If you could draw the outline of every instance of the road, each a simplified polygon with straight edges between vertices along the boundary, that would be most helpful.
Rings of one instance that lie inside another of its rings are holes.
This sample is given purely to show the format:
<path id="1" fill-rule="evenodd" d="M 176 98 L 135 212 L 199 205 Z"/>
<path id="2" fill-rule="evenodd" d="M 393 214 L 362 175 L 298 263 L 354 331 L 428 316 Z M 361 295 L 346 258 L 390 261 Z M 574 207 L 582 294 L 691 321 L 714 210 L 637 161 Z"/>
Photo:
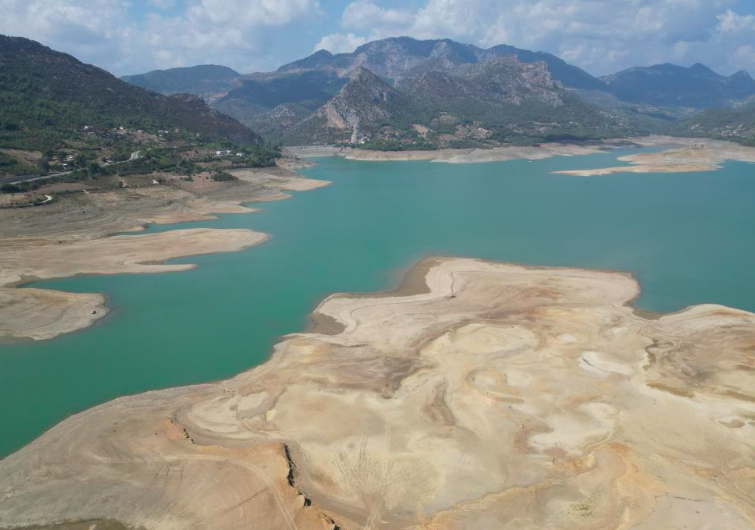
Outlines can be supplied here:
<path id="1" fill-rule="evenodd" d="M 36 175 L 30 175 L 16 176 L 0 178 L 0 183 L 15 183 L 28 182 L 40 180 L 44 180 L 64 176 L 73 173 L 75 170 L 65 172 L 52 174 L 44 176 Z M 136 151 L 131 153 L 129 159 L 124 161 L 107 163 L 102 165 L 104 167 L 113 166 L 133 161 L 139 159 L 141 156 L 141 151 Z"/>

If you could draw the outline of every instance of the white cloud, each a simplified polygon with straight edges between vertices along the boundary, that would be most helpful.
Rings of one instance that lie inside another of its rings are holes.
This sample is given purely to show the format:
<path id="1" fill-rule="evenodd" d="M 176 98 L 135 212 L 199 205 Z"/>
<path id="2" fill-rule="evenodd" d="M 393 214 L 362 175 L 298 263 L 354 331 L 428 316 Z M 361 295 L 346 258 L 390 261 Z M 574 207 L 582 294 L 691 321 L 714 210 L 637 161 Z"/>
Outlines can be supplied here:
<path id="1" fill-rule="evenodd" d="M 85 5 L 74 0 L 60 0 L 55 2 L 27 0 L 0 0 L 0 10 L 4 15 L 0 18 L 0 33 L 18 36 L 21 29 L 23 36 L 43 41 L 47 45 L 66 42 L 65 50 L 77 56 L 86 56 L 96 60 L 111 56 L 116 53 L 118 44 L 112 40 L 118 33 L 119 24 L 126 16 L 126 8 L 123 2 L 112 0 L 92 0 Z"/>
<path id="2" fill-rule="evenodd" d="M 347 51 L 371 39 L 405 35 L 421 38 L 449 38 L 486 47 L 498 44 L 510 44 L 528 49 L 549 51 L 596 74 L 610 73 L 623 68 L 669 61 L 684 64 L 702 62 L 726 74 L 743 68 L 755 73 L 749 50 L 755 45 L 755 10 L 742 0 L 417 0 L 389 8 L 386 0 L 355 0 L 341 12 L 341 30 L 324 36 L 305 33 L 318 25 L 310 24 L 292 40 L 274 42 L 279 32 L 288 26 L 297 27 L 323 14 L 317 0 L 101 0 L 0 0 L 0 33 L 26 36 L 120 74 L 203 63 L 222 63 L 242 71 L 274 68 L 277 57 L 308 38 L 333 52 Z M 151 5 L 146 15 L 139 16 L 137 6 Z"/>
<path id="3" fill-rule="evenodd" d="M 379 0 L 358 0 L 348 5 L 343 13 L 341 22 L 345 31 L 371 39 L 405 35 L 420 38 L 450 38 L 487 47 L 499 44 L 509 44 L 528 49 L 549 51 L 596 74 L 610 73 L 626 67 L 671 61 L 687 64 L 699 61 L 726 72 L 746 67 L 745 53 L 736 51 L 755 42 L 755 15 L 735 13 L 736 0 L 430 0 L 413 9 L 388 9 L 381 6 Z"/>
<path id="4" fill-rule="evenodd" d="M 200 0 L 195 2 L 187 9 L 182 18 L 194 27 L 203 27 L 207 28 L 227 25 L 233 30 L 251 28 L 262 25 L 282 25 L 301 15 L 305 14 L 315 7 L 315 3 L 310 0 Z"/>
<path id="5" fill-rule="evenodd" d="M 348 53 L 353 51 L 366 42 L 366 38 L 357 36 L 352 33 L 342 34 L 344 33 L 335 33 L 323 37 L 315 46 L 313 51 L 326 50 L 332 53 Z"/>
<path id="6" fill-rule="evenodd" d="M 389 26 L 394 28 L 398 27 L 411 25 L 413 18 L 413 13 L 407 10 L 389 9 L 382 8 L 369 0 L 359 0 L 348 5 L 342 16 L 342 22 L 344 26 L 352 27 L 356 29 L 363 30 L 373 28 L 377 26 Z"/>
<path id="7" fill-rule="evenodd" d="M 318 9 L 317 0 L 186 0 L 186 6 L 178 16 L 150 11 L 138 24 L 131 16 L 132 2 L 124 0 L 0 0 L 0 33 L 23 36 L 37 40 L 55 49 L 64 50 L 81 59 L 104 67 L 119 74 L 139 72 L 154 68 L 163 68 L 213 62 L 248 70 L 266 59 L 264 44 L 266 32 L 302 19 Z M 169 9 L 175 0 L 150 0 L 156 6 Z"/>
<path id="8" fill-rule="evenodd" d="M 750 30 L 755 31 L 755 16 L 751 15 L 741 16 L 729 9 L 724 13 L 720 14 L 717 18 L 719 21 L 718 30 L 724 33 L 737 33 L 746 30 Z"/>

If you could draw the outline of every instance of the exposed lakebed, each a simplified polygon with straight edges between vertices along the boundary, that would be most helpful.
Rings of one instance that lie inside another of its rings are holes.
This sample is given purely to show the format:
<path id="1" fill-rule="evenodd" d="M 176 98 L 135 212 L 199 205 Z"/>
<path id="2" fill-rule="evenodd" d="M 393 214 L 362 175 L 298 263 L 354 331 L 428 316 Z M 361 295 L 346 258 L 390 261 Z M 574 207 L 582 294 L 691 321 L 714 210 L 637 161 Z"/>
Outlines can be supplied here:
<path id="1" fill-rule="evenodd" d="M 608 154 L 477 164 L 448 164 L 424 162 L 360 162 L 328 157 L 305 173 L 315 178 L 334 181 L 332 186 L 295 195 L 291 200 L 260 204 L 261 213 L 224 215 L 215 221 L 149 228 L 151 232 L 191 227 L 249 228 L 270 233 L 272 240 L 242 252 L 195 257 L 179 260 L 200 265 L 191 271 L 153 275 L 90 276 L 37 283 L 35 287 L 107 294 L 113 313 L 95 327 L 50 341 L 0 346 L 0 457 L 11 453 L 66 416 L 124 394 L 225 378 L 264 361 L 280 335 L 305 329 L 307 315 L 321 298 L 337 291 L 369 292 L 394 287 L 405 269 L 425 255 L 457 255 L 531 264 L 626 270 L 636 275 L 644 290 L 636 305 L 651 311 L 674 311 L 693 304 L 714 303 L 755 311 L 755 177 L 752 165 L 732 161 L 715 173 L 623 174 L 590 178 L 554 175 L 552 171 L 621 165 L 615 158 L 635 151 L 624 150 Z"/>

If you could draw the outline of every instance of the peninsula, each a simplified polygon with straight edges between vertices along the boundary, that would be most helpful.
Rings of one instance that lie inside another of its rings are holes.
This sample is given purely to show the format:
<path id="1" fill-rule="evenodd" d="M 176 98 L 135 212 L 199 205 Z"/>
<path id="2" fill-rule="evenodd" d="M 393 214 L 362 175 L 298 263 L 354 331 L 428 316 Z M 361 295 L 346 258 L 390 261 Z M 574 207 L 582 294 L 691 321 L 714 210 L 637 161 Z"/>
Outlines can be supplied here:
<path id="1" fill-rule="evenodd" d="M 214 213 L 253 213 L 244 203 L 285 199 L 289 197 L 284 191 L 304 191 L 327 185 L 328 182 L 304 178 L 286 167 L 228 170 L 234 181 L 216 181 L 208 171 L 189 180 L 176 175 L 157 174 L 149 177 L 119 177 L 120 187 L 108 186 L 108 182 L 74 183 L 56 183 L 44 186 L 41 190 L 57 198 L 53 203 L 44 206 L 44 215 L 36 208 L 0 208 L 0 342 L 50 339 L 91 325 L 109 313 L 102 294 L 72 293 L 19 287 L 34 280 L 69 277 L 86 274 L 148 273 L 186 270 L 191 264 L 167 265 L 165 260 L 210 253 L 236 251 L 264 242 L 269 236 L 249 229 L 187 229 L 143 235 L 113 235 L 140 231 L 148 224 L 166 224 L 212 219 Z"/>
<path id="2" fill-rule="evenodd" d="M 726 528 L 747 530 L 755 524 L 752 490 L 752 438 L 755 427 L 755 314 L 719 306 L 696 306 L 668 316 L 634 312 L 630 302 L 640 293 L 637 281 L 623 273 L 518 266 L 467 259 L 429 259 L 414 267 L 397 292 L 369 295 L 333 295 L 318 305 L 314 330 L 285 337 L 269 362 L 227 381 L 123 397 L 67 419 L 34 442 L 0 462 L 0 528 L 70 528 L 107 521 L 111 528 L 191 528 L 216 530 L 259 526 L 290 529 L 379 528 L 455 528 L 498 529 L 505 520 L 527 528 L 712 527 L 726 520 Z"/>

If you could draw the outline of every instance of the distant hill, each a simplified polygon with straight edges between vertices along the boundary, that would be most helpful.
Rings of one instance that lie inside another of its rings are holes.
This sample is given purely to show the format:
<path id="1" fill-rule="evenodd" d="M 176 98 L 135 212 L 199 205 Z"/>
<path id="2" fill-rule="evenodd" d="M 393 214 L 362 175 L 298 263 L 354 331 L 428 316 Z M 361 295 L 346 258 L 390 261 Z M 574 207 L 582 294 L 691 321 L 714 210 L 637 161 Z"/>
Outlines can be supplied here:
<path id="1" fill-rule="evenodd" d="M 123 82 L 102 69 L 81 62 L 69 55 L 57 52 L 36 42 L 22 38 L 0 36 L 0 130 L 6 144 L 21 136 L 32 141 L 64 135 L 85 126 L 104 128 L 124 126 L 144 129 L 179 128 L 212 138 L 225 139 L 244 144 L 260 143 L 262 138 L 236 120 L 210 108 L 198 97 L 185 94 L 168 97 Z"/>
<path id="2" fill-rule="evenodd" d="M 668 64 L 633 68 L 599 79 L 549 53 L 529 51 L 506 45 L 483 48 L 446 39 L 422 40 L 398 36 L 366 43 L 350 53 L 333 54 L 325 49 L 279 68 L 276 72 L 241 75 L 221 67 L 199 67 L 144 74 L 153 78 L 170 74 L 173 84 L 163 80 L 150 86 L 164 91 L 184 89 L 204 97 L 213 107 L 264 133 L 265 138 L 299 143 L 330 138 L 349 139 L 355 130 L 338 132 L 320 111 L 352 80 L 363 68 L 403 96 L 401 110 L 394 108 L 387 113 L 383 127 L 399 135 L 394 141 L 434 142 L 440 144 L 471 142 L 477 144 L 493 141 L 535 141 L 539 138 L 600 137 L 609 134 L 673 133 L 700 109 L 740 106 L 755 95 L 755 82 L 745 71 L 725 77 L 700 64 L 687 68 Z M 357 136 L 362 141 L 390 136 L 376 133 L 377 124 L 361 122 Z M 410 116 L 418 127 L 403 131 Z M 471 134 L 479 124 L 485 124 L 479 134 Z"/>
<path id="3" fill-rule="evenodd" d="M 411 112 L 412 103 L 409 98 L 399 92 L 373 73 L 362 67 L 357 67 L 352 73 L 352 78 L 335 96 L 316 112 L 312 119 L 321 123 L 326 135 L 327 131 L 340 132 L 341 139 L 348 139 L 352 143 L 358 143 L 367 138 L 380 127 L 394 125 Z M 409 127 L 410 123 L 406 122 L 399 125 L 399 130 Z M 320 140 L 319 136 L 315 135 L 314 140 Z"/>
<path id="4" fill-rule="evenodd" d="M 563 95 L 563 86 L 555 80 L 545 63 L 523 63 L 514 56 L 494 57 L 485 62 L 463 63 L 453 67 L 438 69 L 426 69 L 422 74 L 406 83 L 406 91 L 416 97 L 443 107 L 480 104 L 486 106 L 520 105 L 526 103 L 538 102 L 556 107 L 564 104 Z"/>
<path id="5" fill-rule="evenodd" d="M 127 76 L 122 77 L 121 80 L 161 94 L 168 95 L 176 93 L 191 93 L 211 100 L 219 94 L 233 89 L 238 83 L 241 74 L 225 66 L 211 65 L 201 65 L 199 66 L 152 71 L 144 74 Z"/>
<path id="6" fill-rule="evenodd" d="M 739 108 L 729 109 L 709 109 L 699 114 L 686 122 L 683 127 L 683 132 L 699 135 L 732 140 L 749 145 L 755 146 L 755 101 Z"/>
<path id="7" fill-rule="evenodd" d="M 373 129 L 389 123 L 394 113 L 400 110 L 401 105 L 399 93 L 378 76 L 364 69 L 360 68 L 355 70 L 338 93 L 314 112 L 310 112 L 302 119 L 281 131 L 282 142 L 289 145 L 328 144 L 343 142 L 357 142 L 367 137 Z"/>
<path id="8" fill-rule="evenodd" d="M 646 103 L 661 106 L 707 108 L 729 106 L 736 101 L 743 100 L 755 95 L 755 81 L 745 72 L 740 72 L 729 77 L 720 75 L 703 65 L 697 64 L 689 68 L 666 64 L 647 67 L 636 67 L 602 78 L 611 93 L 622 100 L 635 103 Z"/>
<path id="9" fill-rule="evenodd" d="M 253 130 L 261 135 L 270 142 L 275 143 L 279 143 L 288 131 L 307 118 L 312 115 L 312 110 L 295 103 L 286 103 L 277 106 L 271 110 L 263 113 L 250 116 L 245 121 Z"/>
<path id="10" fill-rule="evenodd" d="M 561 84 L 553 80 L 545 63 L 523 63 L 512 55 L 473 63 L 462 63 L 437 69 L 424 69 L 420 75 L 395 87 L 364 67 L 358 65 L 351 73 L 351 78 L 338 94 L 309 117 L 293 127 L 283 137 L 284 143 L 297 144 L 346 142 L 380 148 L 405 148 L 458 147 L 470 145 L 494 145 L 499 142 L 530 143 L 551 139 L 579 138 L 585 139 L 626 134 L 620 125 L 567 92 Z"/>
<path id="11" fill-rule="evenodd" d="M 322 50 L 304 59 L 282 66 L 277 72 L 297 72 L 317 70 L 332 70 L 346 76 L 358 66 L 364 67 L 394 84 L 398 86 L 406 79 L 415 77 L 427 68 L 434 69 L 483 62 L 495 57 L 514 56 L 524 63 L 544 62 L 548 67 L 554 79 L 570 88 L 591 89 L 603 89 L 603 83 L 586 72 L 549 53 L 528 51 L 505 45 L 501 45 L 486 49 L 467 44 L 462 44 L 448 39 L 436 40 L 418 40 L 407 37 L 398 37 L 374 41 L 361 46 L 351 53 L 332 54 L 328 51 Z"/>
<path id="12" fill-rule="evenodd" d="M 485 49 L 444 39 L 423 41 L 405 37 L 374 41 L 359 47 L 352 53 L 334 55 L 327 51 L 319 51 L 306 58 L 281 67 L 276 72 L 251 74 L 233 77 L 234 70 L 223 70 L 216 67 L 200 67 L 153 72 L 139 76 L 128 76 L 125 80 L 159 92 L 186 91 L 202 96 L 215 108 L 236 118 L 249 126 L 263 130 L 268 138 L 278 138 L 289 126 L 276 126 L 274 116 L 283 116 L 285 123 L 300 118 L 306 108 L 313 112 L 331 99 L 349 80 L 357 69 L 363 67 L 396 88 L 403 89 L 414 80 L 430 73 L 450 70 L 467 64 L 469 68 L 501 58 L 515 57 L 524 64 L 544 63 L 554 79 L 568 88 L 591 90 L 606 90 L 603 82 L 580 69 L 548 53 L 527 51 L 504 45 Z"/>
<path id="13" fill-rule="evenodd" d="M 287 74 L 253 74 L 240 79 L 237 87 L 231 90 L 213 103 L 214 108 L 233 116 L 245 123 L 252 125 L 255 116 L 267 113 L 281 105 L 287 105 L 291 108 L 305 108 L 312 112 L 327 102 L 347 83 L 348 79 L 329 71 L 306 71 Z"/>

